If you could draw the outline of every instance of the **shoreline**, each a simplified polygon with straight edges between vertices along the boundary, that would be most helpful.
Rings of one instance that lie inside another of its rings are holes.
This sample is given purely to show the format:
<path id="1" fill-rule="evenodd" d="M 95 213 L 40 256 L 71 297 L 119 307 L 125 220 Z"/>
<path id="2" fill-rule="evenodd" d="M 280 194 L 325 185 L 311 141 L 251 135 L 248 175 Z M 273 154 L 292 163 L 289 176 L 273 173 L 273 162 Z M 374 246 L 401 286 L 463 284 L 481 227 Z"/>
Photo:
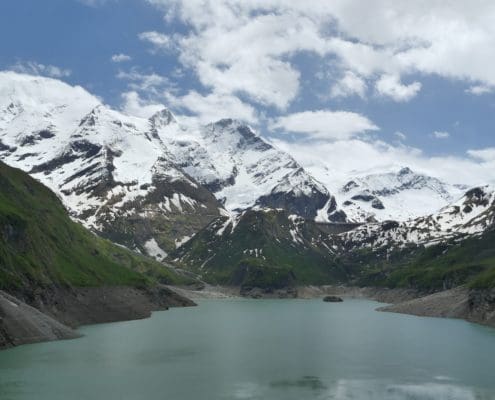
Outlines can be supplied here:
<path id="1" fill-rule="evenodd" d="M 290 290 L 290 297 L 283 291 L 252 291 L 243 296 L 240 287 L 206 285 L 199 290 L 186 287 L 168 286 L 160 286 L 148 289 L 141 289 L 125 287 L 51 289 L 41 293 L 27 301 L 21 294 L 16 296 L 0 291 L 0 350 L 26 344 L 47 341 L 72 339 L 80 336 L 75 329 L 79 326 L 150 318 L 152 312 L 166 310 L 170 307 L 196 306 L 196 300 L 213 299 L 268 298 L 273 299 L 322 299 L 326 296 L 338 296 L 347 299 L 366 299 L 386 303 L 375 311 L 398 313 L 423 317 L 452 318 L 495 328 L 495 289 L 471 290 L 465 287 L 459 287 L 431 294 L 424 294 L 412 289 L 396 289 L 373 287 L 357 287 L 338 285 L 309 285 Z"/>
<path id="2" fill-rule="evenodd" d="M 105 287 L 65 288 L 53 286 L 33 291 L 24 290 L 13 293 L 9 293 L 0 290 L 0 350 L 11 348 L 26 344 L 58 340 L 74 339 L 81 336 L 76 329 L 81 326 L 105 323 L 137 320 L 149 318 L 154 311 L 165 311 L 172 307 L 184 307 L 197 305 L 193 301 L 162 285 L 158 285 L 153 287 L 141 288 L 123 286 Z"/>
<path id="3" fill-rule="evenodd" d="M 394 289 L 371 287 L 358 287 L 338 285 L 324 285 L 320 286 L 314 285 L 298 286 L 295 291 L 297 295 L 293 295 L 291 290 L 288 296 L 283 290 L 269 292 L 258 290 L 254 291 L 250 291 L 243 295 L 239 286 L 223 286 L 205 285 L 204 289 L 196 290 L 190 289 L 186 287 L 166 286 L 180 295 L 188 298 L 192 300 L 211 299 L 246 298 L 261 299 L 313 299 L 322 298 L 328 295 L 333 295 L 348 298 L 360 298 L 374 300 L 382 303 L 393 304 L 400 302 L 414 299 L 419 297 L 418 292 L 410 289 Z"/>
<path id="4" fill-rule="evenodd" d="M 316 299 L 331 295 L 346 298 L 358 298 L 372 300 L 387 304 L 378 308 L 376 311 L 406 314 L 423 317 L 448 318 L 461 319 L 465 321 L 495 328 L 495 289 L 473 290 L 461 286 L 456 288 L 430 294 L 426 294 L 413 289 L 395 289 L 376 287 L 357 287 L 338 285 L 324 285 L 320 286 L 310 285 L 297 287 L 297 296 L 286 296 L 280 291 L 259 296 L 260 291 L 256 291 L 257 297 L 249 295 L 242 297 L 240 287 L 217 286 L 207 285 L 201 290 L 190 290 L 186 288 L 168 287 L 178 293 L 193 300 L 210 299 L 254 298 L 307 299 Z"/>

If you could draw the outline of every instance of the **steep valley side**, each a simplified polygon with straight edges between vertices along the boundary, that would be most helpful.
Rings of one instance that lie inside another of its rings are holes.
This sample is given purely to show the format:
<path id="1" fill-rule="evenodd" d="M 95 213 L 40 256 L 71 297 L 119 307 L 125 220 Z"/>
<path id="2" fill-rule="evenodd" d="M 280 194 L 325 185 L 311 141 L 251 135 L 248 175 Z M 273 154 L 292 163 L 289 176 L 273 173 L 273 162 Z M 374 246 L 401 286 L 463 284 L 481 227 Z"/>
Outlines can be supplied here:
<path id="1" fill-rule="evenodd" d="M 148 317 L 153 310 L 166 309 L 172 306 L 189 306 L 195 303 L 166 288 L 162 284 L 186 284 L 192 281 L 162 264 L 115 245 L 94 235 L 70 219 L 57 196 L 47 188 L 23 172 L 0 163 L 0 288 L 2 295 L 0 306 L 0 331 L 3 337 L 1 346 L 7 346 L 43 340 L 73 337 L 73 332 L 64 324 L 74 327 L 84 324 Z"/>

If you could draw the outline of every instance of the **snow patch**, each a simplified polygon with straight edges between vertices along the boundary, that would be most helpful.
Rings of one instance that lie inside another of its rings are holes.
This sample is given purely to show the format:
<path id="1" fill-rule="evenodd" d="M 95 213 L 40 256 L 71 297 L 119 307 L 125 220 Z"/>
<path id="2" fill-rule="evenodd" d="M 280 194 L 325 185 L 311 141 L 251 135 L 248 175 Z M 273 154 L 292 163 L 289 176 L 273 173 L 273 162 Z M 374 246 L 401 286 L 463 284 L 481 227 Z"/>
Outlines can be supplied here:
<path id="1" fill-rule="evenodd" d="M 162 260 L 167 257 L 168 254 L 160 248 L 158 244 L 154 238 L 152 238 L 145 242 L 144 246 L 148 255 L 158 260 Z"/>

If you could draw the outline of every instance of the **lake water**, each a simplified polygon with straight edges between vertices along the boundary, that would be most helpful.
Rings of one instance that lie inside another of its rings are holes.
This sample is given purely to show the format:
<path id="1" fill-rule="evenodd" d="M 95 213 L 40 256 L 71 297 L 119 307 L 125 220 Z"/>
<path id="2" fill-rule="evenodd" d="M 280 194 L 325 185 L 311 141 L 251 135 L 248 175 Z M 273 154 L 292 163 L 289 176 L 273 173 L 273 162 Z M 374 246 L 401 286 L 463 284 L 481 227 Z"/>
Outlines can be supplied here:
<path id="1" fill-rule="evenodd" d="M 158 312 L 146 320 L 89 326 L 79 330 L 86 336 L 76 340 L 30 345 L 0 352 L 0 399 L 72 400 L 77 399 L 131 400 L 150 399 L 178 400 L 187 399 L 221 400 L 226 399 L 302 400 L 307 399 L 364 399 L 368 400 L 423 399 L 434 400 L 495 399 L 495 330 L 456 320 L 424 318 L 373 311 L 380 304 L 364 300 L 348 300 L 341 304 L 325 303 L 320 300 L 203 300 L 199 307 Z"/>

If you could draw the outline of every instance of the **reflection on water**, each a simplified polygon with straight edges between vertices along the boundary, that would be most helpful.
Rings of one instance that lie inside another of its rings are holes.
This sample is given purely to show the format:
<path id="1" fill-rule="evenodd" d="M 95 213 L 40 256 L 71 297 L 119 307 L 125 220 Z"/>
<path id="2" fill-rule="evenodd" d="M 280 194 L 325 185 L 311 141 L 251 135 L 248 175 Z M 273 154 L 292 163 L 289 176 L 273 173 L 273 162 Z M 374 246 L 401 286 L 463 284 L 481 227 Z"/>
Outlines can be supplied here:
<path id="1" fill-rule="evenodd" d="M 287 388 L 291 387 L 302 388 L 306 388 L 315 391 L 321 391 L 327 388 L 318 377 L 312 376 L 305 376 L 300 379 L 294 380 L 287 380 L 275 381 L 271 383 L 271 387 Z"/>
<path id="2" fill-rule="evenodd" d="M 349 300 L 339 304 L 324 303 L 320 300 L 209 300 L 201 302 L 199 307 L 155 313 L 151 319 L 85 327 L 80 330 L 85 336 L 77 340 L 29 345 L 0 352 L 0 400 L 146 400 L 150 399 L 167 400 L 328 400 L 495 400 L 495 330 L 455 320 L 423 318 L 376 312 L 377 303 L 360 300 Z"/>
<path id="3" fill-rule="evenodd" d="M 383 382 L 367 380 L 340 380 L 336 382 L 324 383 L 320 378 L 313 376 L 306 376 L 299 379 L 273 382 L 265 387 L 255 383 L 246 383 L 238 385 L 233 391 L 235 399 L 252 400 L 258 400 L 274 398 L 282 398 L 288 400 L 299 400 L 304 399 L 325 400 L 329 399 L 340 400 L 354 400 L 358 399 L 369 400 L 493 400 L 495 395 L 483 391 L 447 384 L 429 382 L 421 384 L 408 384 L 400 385 Z M 230 394 L 226 394 L 225 398 L 230 398 Z"/>

